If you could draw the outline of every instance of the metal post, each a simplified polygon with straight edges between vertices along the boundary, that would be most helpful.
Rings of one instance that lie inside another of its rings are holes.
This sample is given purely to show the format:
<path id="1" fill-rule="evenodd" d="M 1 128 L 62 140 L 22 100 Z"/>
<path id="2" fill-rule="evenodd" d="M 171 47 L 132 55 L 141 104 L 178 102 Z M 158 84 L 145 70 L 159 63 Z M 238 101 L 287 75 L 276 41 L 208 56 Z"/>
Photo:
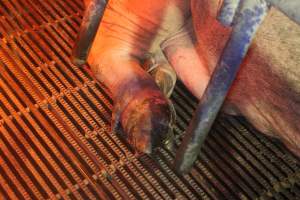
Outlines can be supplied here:
<path id="1" fill-rule="evenodd" d="M 107 0 L 91 0 L 84 14 L 77 39 L 72 54 L 72 60 L 74 64 L 80 66 L 86 63 L 86 61 L 90 48 L 95 37 L 97 32 L 98 27 L 103 16 L 105 8 L 107 4 Z"/>
<path id="2" fill-rule="evenodd" d="M 231 36 L 214 71 L 211 79 L 198 106 L 181 145 L 177 153 L 175 160 L 175 164 L 176 170 L 180 173 L 186 173 L 190 170 L 200 151 L 202 145 L 206 137 L 229 90 L 231 85 L 234 80 L 239 69 L 239 67 L 244 57 L 259 26 L 267 14 L 268 6 L 265 1 L 257 0 L 242 0 L 235 16 L 236 17 Z"/>
<path id="3" fill-rule="evenodd" d="M 221 8 L 217 18 L 224 26 L 231 26 L 234 20 L 234 17 L 238 8 L 239 4 L 241 0 L 224 0 Z"/>

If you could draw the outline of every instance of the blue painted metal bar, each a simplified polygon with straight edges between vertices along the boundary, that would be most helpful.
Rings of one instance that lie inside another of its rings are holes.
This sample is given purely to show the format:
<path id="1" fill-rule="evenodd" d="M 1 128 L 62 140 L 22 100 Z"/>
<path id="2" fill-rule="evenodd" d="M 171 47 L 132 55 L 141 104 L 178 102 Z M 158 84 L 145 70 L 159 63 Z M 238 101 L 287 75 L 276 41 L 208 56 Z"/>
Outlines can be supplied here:
<path id="1" fill-rule="evenodd" d="M 72 53 L 72 59 L 73 63 L 79 66 L 80 66 L 86 63 L 86 61 L 89 51 L 97 32 L 98 28 L 99 25 L 104 13 L 105 8 L 107 4 L 107 0 L 91 0 L 84 13 L 83 19 L 80 28 L 78 36 Z"/>
<path id="2" fill-rule="evenodd" d="M 266 15 L 268 10 L 268 6 L 266 2 L 259 0 L 243 0 L 237 11 L 235 23 L 233 27 L 232 34 L 214 71 L 212 77 L 198 106 L 184 138 L 175 158 L 175 168 L 180 173 L 186 173 L 189 171 L 200 152 L 201 147 L 215 119 L 234 80 L 239 69 L 239 67 L 243 59 L 247 52 L 253 38 L 259 26 L 262 22 Z"/>
<path id="3" fill-rule="evenodd" d="M 219 22 L 220 22 L 225 26 L 231 26 L 234 20 L 234 17 L 238 8 L 239 4 L 241 0 L 224 0 L 221 8 L 217 18 Z"/>

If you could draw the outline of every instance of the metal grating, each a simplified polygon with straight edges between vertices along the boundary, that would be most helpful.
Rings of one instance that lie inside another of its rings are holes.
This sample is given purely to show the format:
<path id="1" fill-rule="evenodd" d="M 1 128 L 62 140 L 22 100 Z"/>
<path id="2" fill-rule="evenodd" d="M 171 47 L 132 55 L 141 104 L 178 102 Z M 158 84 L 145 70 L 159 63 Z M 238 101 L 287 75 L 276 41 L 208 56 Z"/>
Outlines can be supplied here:
<path id="1" fill-rule="evenodd" d="M 180 176 L 172 170 L 173 154 L 163 149 L 158 149 L 153 157 L 137 154 L 123 141 L 110 131 L 112 101 L 107 89 L 93 79 L 87 67 L 82 69 L 72 65 L 69 59 L 72 46 L 81 21 L 83 5 L 80 0 L 0 0 L 0 199 L 204 199 L 300 199 L 300 168 L 298 160 L 280 144 L 259 134 L 242 118 L 219 117 L 194 168 L 188 175 Z M 197 103 L 179 83 L 173 96 L 178 116 L 176 130 L 178 145 L 180 141 L 180 136 L 187 125 Z"/>

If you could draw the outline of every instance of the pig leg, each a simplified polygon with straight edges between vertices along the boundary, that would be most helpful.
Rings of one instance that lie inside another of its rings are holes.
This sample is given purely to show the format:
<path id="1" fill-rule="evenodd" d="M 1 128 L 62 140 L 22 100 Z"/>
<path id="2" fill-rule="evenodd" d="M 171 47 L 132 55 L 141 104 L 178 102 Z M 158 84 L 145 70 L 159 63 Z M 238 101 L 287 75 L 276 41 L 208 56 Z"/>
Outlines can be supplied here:
<path id="1" fill-rule="evenodd" d="M 184 27 L 172 36 L 163 42 L 160 46 L 166 57 L 169 62 L 176 72 L 179 78 L 185 85 L 193 95 L 199 99 L 201 98 L 207 86 L 214 68 L 205 58 L 206 53 L 206 49 L 202 45 L 198 43 L 196 37 L 192 23 L 192 19 L 190 19 Z M 229 102 L 228 102 L 224 108 L 222 108 L 225 113 L 232 115 L 237 115 L 239 114 L 238 110 L 236 106 Z"/>
<path id="2" fill-rule="evenodd" d="M 148 1 L 141 5 L 139 1 L 132 1 L 122 0 L 124 1 L 111 0 L 108 4 L 105 13 L 88 58 L 88 62 L 97 79 L 105 84 L 110 90 L 114 100 L 113 119 L 112 128 L 128 140 L 137 150 L 147 153 L 152 153 L 153 147 L 162 145 L 163 142 L 172 140 L 172 132 L 169 131 L 172 124 L 171 108 L 168 100 L 159 89 L 151 76 L 141 68 L 141 61 L 154 43 L 153 39 L 157 34 L 157 30 L 160 36 L 166 35 L 166 29 L 162 29 L 158 30 L 160 25 L 160 15 L 165 15 L 164 8 L 170 5 L 170 1 Z"/>
<path id="3" fill-rule="evenodd" d="M 171 112 L 167 98 L 163 95 L 155 83 L 151 76 L 142 69 L 138 60 L 128 55 L 121 53 L 123 52 L 119 50 L 103 49 L 104 54 L 91 54 L 88 59 L 88 61 L 97 79 L 102 81 L 110 90 L 114 100 L 114 104 L 112 128 L 120 134 L 122 131 L 124 137 L 139 151 L 147 153 L 151 153 L 153 147 L 162 145 L 161 142 L 170 137 L 169 129 L 171 125 Z"/>
<path id="4" fill-rule="evenodd" d="M 211 73 L 201 58 L 201 54 L 198 53 L 196 49 L 196 40 L 192 24 L 192 19 L 189 19 L 186 25 L 180 30 L 172 36 L 166 40 L 160 45 L 163 52 L 169 62 L 176 72 L 180 79 L 191 92 L 199 99 L 202 95 L 210 78 Z"/>

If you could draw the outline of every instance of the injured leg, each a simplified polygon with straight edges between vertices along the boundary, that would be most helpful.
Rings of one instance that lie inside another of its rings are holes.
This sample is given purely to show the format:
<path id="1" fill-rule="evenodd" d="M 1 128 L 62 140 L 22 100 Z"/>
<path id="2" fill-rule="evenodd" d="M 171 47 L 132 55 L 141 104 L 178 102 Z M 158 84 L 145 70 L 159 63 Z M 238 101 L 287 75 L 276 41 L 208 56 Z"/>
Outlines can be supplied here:
<path id="1" fill-rule="evenodd" d="M 141 68 L 139 61 L 126 53 L 123 48 L 115 48 L 110 45 L 109 48 L 101 48 L 102 52 L 92 48 L 88 61 L 97 79 L 105 84 L 111 91 L 114 101 L 114 105 L 112 127 L 116 132 L 122 136 L 134 147 L 140 152 L 151 153 L 154 147 L 160 146 L 164 143 L 172 143 L 173 136 L 170 130 L 172 123 L 171 108 L 168 100 L 159 89 L 150 75 Z M 114 44 L 111 40 L 109 43 Z"/>

